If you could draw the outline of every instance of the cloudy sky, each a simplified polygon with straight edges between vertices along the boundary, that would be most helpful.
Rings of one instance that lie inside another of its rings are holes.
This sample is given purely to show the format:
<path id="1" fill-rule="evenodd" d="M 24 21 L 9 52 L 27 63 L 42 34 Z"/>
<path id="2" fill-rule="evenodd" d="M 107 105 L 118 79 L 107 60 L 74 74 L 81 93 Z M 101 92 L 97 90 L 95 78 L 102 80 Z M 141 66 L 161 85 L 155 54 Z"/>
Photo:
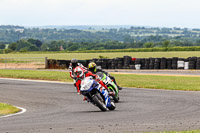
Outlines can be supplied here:
<path id="1" fill-rule="evenodd" d="M 62 25 L 128 25 L 145 26 L 168 27 L 175 27 L 200 28 L 200 0 L 0 0 L 0 25 L 9 25 L 32 26 Z"/>

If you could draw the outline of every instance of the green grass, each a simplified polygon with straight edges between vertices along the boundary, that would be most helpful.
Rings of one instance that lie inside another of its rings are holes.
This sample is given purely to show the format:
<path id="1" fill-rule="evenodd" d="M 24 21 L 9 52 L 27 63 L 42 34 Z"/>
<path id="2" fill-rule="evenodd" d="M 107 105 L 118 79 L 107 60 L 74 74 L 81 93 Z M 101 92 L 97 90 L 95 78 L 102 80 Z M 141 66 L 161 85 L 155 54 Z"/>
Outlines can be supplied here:
<path id="1" fill-rule="evenodd" d="M 16 61 L 12 60 L 14 61 L 10 60 L 0 60 L 0 63 L 31 63 L 31 61 Z"/>
<path id="2" fill-rule="evenodd" d="M 189 77 L 181 76 L 170 76 L 150 75 L 130 74 L 115 74 L 111 73 L 111 75 L 115 77 L 119 85 L 125 87 L 130 87 L 145 88 L 160 89 L 175 90 L 194 91 L 200 91 L 200 77 L 196 77 L 188 76 Z M 28 70 L 6 70 L 1 69 L 0 72 L 0 77 L 18 78 L 31 79 L 36 79 L 57 81 L 72 82 L 72 80 L 69 75 L 69 72 L 65 71 L 48 71 Z"/>
<path id="3" fill-rule="evenodd" d="M 21 110 L 11 105 L 3 103 L 0 103 L 0 116 L 11 114 L 16 113 L 20 111 Z"/>
<path id="4" fill-rule="evenodd" d="M 180 57 L 185 58 L 193 56 L 200 56 L 200 51 L 177 51 L 175 52 L 115 52 L 97 53 L 67 53 L 49 52 L 32 52 L 28 53 L 6 54 L 0 54 L 0 58 L 11 58 L 16 57 L 14 58 L 33 57 L 47 57 L 50 59 L 62 59 L 71 60 L 72 58 L 76 58 L 80 60 L 86 59 L 99 58 L 99 56 L 110 57 L 108 58 L 122 57 L 126 55 L 138 58 L 142 58 L 157 57 L 168 57 L 166 58 L 175 57 Z"/>
<path id="5" fill-rule="evenodd" d="M 112 74 L 117 80 L 120 85 L 124 87 L 130 87 L 145 88 L 160 89 L 175 90 L 194 91 L 200 91 L 200 77 L 196 77 L 174 76 L 169 76 L 151 75 L 147 75 L 129 74 Z"/>
<path id="6" fill-rule="evenodd" d="M 59 81 L 72 82 L 72 79 L 70 77 L 68 72 L 52 71 L 45 71 L 29 70 L 10 70 L 0 69 L 0 77 L 14 78 L 27 79 L 45 80 Z"/>

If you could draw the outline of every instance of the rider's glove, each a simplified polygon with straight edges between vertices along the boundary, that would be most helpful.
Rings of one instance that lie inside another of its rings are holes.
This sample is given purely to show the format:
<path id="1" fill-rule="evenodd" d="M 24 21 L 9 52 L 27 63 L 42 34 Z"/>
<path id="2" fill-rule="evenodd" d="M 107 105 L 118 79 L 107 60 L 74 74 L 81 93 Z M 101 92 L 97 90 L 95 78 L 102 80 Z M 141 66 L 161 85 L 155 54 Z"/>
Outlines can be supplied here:
<path id="1" fill-rule="evenodd" d="M 72 71 L 72 66 L 69 66 L 70 71 Z"/>
<path id="2" fill-rule="evenodd" d="M 98 78 L 96 78 L 95 81 L 98 82 L 101 80 Z"/>

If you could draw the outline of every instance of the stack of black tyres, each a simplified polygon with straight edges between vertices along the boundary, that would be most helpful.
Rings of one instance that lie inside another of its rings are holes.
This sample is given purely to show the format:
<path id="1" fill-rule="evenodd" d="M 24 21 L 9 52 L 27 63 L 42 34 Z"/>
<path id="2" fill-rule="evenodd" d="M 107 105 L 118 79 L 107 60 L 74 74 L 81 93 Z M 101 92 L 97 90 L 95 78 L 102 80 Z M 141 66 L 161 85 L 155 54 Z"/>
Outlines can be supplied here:
<path id="1" fill-rule="evenodd" d="M 131 56 L 124 56 L 123 59 L 123 69 L 129 69 L 129 65 L 131 64 L 132 58 Z"/>
<path id="2" fill-rule="evenodd" d="M 200 69 L 200 57 L 197 57 L 196 68 L 196 69 Z"/>
<path id="3" fill-rule="evenodd" d="M 167 58 L 167 69 L 172 69 L 172 58 Z"/>
<path id="4" fill-rule="evenodd" d="M 140 58 L 136 58 L 135 63 L 135 65 L 141 64 L 141 59 Z"/>
<path id="5" fill-rule="evenodd" d="M 141 58 L 140 61 L 141 59 L 141 69 L 146 69 L 145 64 L 145 58 Z"/>
<path id="6" fill-rule="evenodd" d="M 97 60 L 96 63 L 97 66 L 102 66 L 102 61 L 101 60 Z"/>
<path id="7" fill-rule="evenodd" d="M 112 69 L 112 59 L 108 59 L 108 69 Z"/>
<path id="8" fill-rule="evenodd" d="M 135 60 L 132 60 L 130 66 L 129 64 L 130 69 L 136 69 L 135 66 Z"/>
<path id="9" fill-rule="evenodd" d="M 59 66 L 65 66 L 66 69 L 67 67 L 67 61 L 65 60 L 58 60 Z"/>
<path id="10" fill-rule="evenodd" d="M 160 65 L 161 59 L 159 58 L 155 58 L 154 67 L 154 69 L 160 69 Z"/>
<path id="11" fill-rule="evenodd" d="M 130 64 L 132 65 L 129 65 L 130 69 L 135 69 L 135 65 L 134 64 Z"/>
<path id="12" fill-rule="evenodd" d="M 101 68 L 104 69 L 108 69 L 107 65 L 108 67 L 108 59 L 101 59 L 102 65 L 101 63 Z"/>
<path id="13" fill-rule="evenodd" d="M 118 69 L 123 69 L 123 58 L 116 58 L 117 60 L 117 65 Z"/>
<path id="14" fill-rule="evenodd" d="M 128 56 L 124 56 L 123 58 L 118 57 L 113 59 L 98 59 L 94 58 L 91 60 L 80 60 L 79 62 L 83 64 L 83 65 L 87 67 L 89 62 L 94 62 L 98 65 L 96 66 L 101 66 L 102 69 L 136 69 L 136 64 L 138 69 L 138 64 L 140 67 L 140 69 L 186 69 L 186 67 L 185 63 L 187 63 L 188 61 L 189 64 L 187 69 L 200 69 L 200 57 L 190 57 L 186 59 L 184 58 L 172 57 L 174 58 L 164 58 L 166 57 L 158 58 L 135 58 L 133 62 L 132 57 Z M 56 64 L 60 66 L 62 66 L 66 65 L 66 67 L 68 67 L 71 61 L 69 60 L 48 60 L 48 65 L 50 65 L 50 63 L 55 65 Z M 183 65 L 180 65 L 181 64 Z"/>
<path id="15" fill-rule="evenodd" d="M 155 58 L 148 58 L 150 59 L 149 68 L 150 69 L 154 69 Z"/>
<path id="16" fill-rule="evenodd" d="M 146 58 L 145 61 L 145 69 L 149 69 L 150 63 L 150 58 Z"/>
<path id="17" fill-rule="evenodd" d="M 162 56 L 160 64 L 160 69 L 166 69 L 167 67 L 167 60 L 164 56 L 163 58 Z"/>
<path id="18" fill-rule="evenodd" d="M 111 69 L 115 69 L 115 59 L 112 59 L 111 64 Z"/>
<path id="19" fill-rule="evenodd" d="M 114 65 L 115 63 L 114 69 L 118 69 L 118 58 L 115 58 L 114 61 Z"/>
<path id="20" fill-rule="evenodd" d="M 118 57 L 114 59 L 113 68 L 118 69 L 122 69 L 123 67 L 123 58 L 120 58 Z"/>
<path id="21" fill-rule="evenodd" d="M 189 57 L 189 69 L 196 69 L 197 57 Z"/>
<path id="22" fill-rule="evenodd" d="M 71 62 L 71 60 L 66 60 L 66 68 L 69 68 L 69 66 Z"/>
<path id="23" fill-rule="evenodd" d="M 177 69 L 177 67 L 178 57 L 173 57 L 172 60 L 172 69 Z"/>

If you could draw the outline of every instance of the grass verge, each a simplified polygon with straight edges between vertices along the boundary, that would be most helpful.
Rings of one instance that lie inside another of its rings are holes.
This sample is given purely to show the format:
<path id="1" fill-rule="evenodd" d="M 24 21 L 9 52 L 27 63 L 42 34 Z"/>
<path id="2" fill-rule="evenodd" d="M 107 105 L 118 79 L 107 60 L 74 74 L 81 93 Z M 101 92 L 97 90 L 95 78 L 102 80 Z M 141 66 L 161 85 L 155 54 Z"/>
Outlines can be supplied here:
<path id="1" fill-rule="evenodd" d="M 170 76 L 152 75 L 147 75 L 129 74 L 112 74 L 117 80 L 120 85 L 124 87 L 130 87 L 143 88 L 162 89 L 171 90 L 175 90 L 194 91 L 200 91 L 200 77 L 193 77 L 187 76 L 189 77 L 181 76 Z"/>
<path id="2" fill-rule="evenodd" d="M 30 70 L 12 70 L 0 69 L 0 77 L 14 78 L 25 79 L 30 79 L 43 80 L 60 81 L 68 82 L 72 82 L 72 80 L 69 75 L 70 74 L 66 72 L 56 71 L 46 71 Z"/>
<path id="3" fill-rule="evenodd" d="M 128 74 L 115 74 L 111 73 L 116 79 L 119 85 L 125 87 L 147 88 L 158 89 L 176 90 L 193 91 L 200 91 L 200 77 L 195 77 L 187 76 L 189 77 L 183 76 L 170 76 L 152 75 L 148 75 Z M 9 70 L 1 69 L 0 72 L 0 77 L 15 78 L 29 79 L 48 80 L 57 81 L 72 82 L 72 80 L 70 77 L 68 72 L 58 71 L 48 71 L 28 70 Z"/>
<path id="4" fill-rule="evenodd" d="M 11 114 L 12 114 L 16 113 L 20 111 L 21 110 L 11 105 L 3 103 L 0 103 L 0 116 Z"/>

